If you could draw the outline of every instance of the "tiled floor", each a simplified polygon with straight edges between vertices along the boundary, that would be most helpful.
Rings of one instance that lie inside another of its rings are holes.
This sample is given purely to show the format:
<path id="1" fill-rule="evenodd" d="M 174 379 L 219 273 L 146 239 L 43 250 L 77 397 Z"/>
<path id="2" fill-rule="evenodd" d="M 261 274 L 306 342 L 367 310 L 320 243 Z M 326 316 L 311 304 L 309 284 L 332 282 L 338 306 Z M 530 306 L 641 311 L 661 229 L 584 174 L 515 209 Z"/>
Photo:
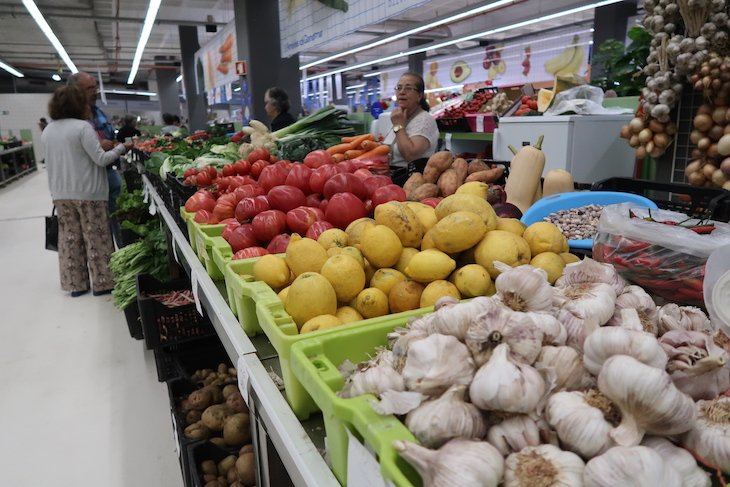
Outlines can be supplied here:
<path id="1" fill-rule="evenodd" d="M 52 208 L 45 169 L 0 189 L 0 355 L 0 462 L 2 474 L 0 485 L 18 487 L 47 485 L 62 486 L 153 487 L 182 486 L 182 479 L 174 446 L 166 387 L 157 381 L 153 353 L 144 349 L 143 343 L 130 338 L 123 313 L 113 307 L 110 295 L 95 297 L 90 294 L 74 299 L 60 289 L 57 253 L 44 250 L 44 218 Z"/>

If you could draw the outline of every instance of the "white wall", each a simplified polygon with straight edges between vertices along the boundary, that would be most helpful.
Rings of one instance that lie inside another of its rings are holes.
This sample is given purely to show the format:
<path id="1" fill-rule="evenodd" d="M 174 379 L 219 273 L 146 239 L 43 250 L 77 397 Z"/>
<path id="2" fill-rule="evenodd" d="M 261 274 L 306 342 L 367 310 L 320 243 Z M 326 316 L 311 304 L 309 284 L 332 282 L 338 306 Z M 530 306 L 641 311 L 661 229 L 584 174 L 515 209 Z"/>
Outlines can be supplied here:
<path id="1" fill-rule="evenodd" d="M 41 117 L 45 117 L 50 121 L 47 108 L 48 103 L 52 95 L 49 93 L 40 93 L 36 94 L 0 94 L 0 136 L 7 136 L 11 130 L 14 135 L 20 137 L 20 129 L 30 129 L 32 132 L 36 161 L 40 162 L 43 157 L 43 150 L 40 139 L 41 133 L 38 123 Z"/>

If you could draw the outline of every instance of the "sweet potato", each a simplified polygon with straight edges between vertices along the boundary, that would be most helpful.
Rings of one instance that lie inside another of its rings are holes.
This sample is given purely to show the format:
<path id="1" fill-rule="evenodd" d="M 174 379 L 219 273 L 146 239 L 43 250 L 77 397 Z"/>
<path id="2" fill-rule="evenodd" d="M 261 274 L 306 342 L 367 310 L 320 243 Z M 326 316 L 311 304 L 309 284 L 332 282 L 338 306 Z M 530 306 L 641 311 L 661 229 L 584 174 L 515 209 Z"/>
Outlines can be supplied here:
<path id="1" fill-rule="evenodd" d="M 443 172 L 450 168 L 453 161 L 453 157 L 450 151 L 441 151 L 433 154 L 429 159 L 425 167 L 423 175 L 425 183 L 436 183 Z"/>
<path id="2" fill-rule="evenodd" d="M 480 159 L 475 159 L 468 163 L 468 174 L 470 175 L 476 172 L 489 170 L 490 166 L 486 163 Z"/>
<path id="3" fill-rule="evenodd" d="M 451 168 L 442 173 L 438 180 L 438 184 L 439 192 L 440 196 L 446 197 L 454 194 L 459 186 L 458 179 L 458 174 L 455 168 Z"/>
<path id="4" fill-rule="evenodd" d="M 414 199 L 411 197 L 415 190 L 424 183 L 423 173 L 414 172 L 408 179 L 405 183 L 403 187 L 406 193 L 406 198 L 409 200 Z"/>
<path id="5" fill-rule="evenodd" d="M 462 158 L 456 158 L 453 162 L 451 168 L 455 170 L 457 179 L 457 188 L 463 183 L 467 176 L 468 172 L 468 166 L 466 161 Z"/>
<path id="6" fill-rule="evenodd" d="M 420 201 L 427 198 L 434 197 L 438 196 L 439 192 L 439 188 L 436 184 L 430 183 L 424 183 L 416 188 L 412 194 L 411 201 Z"/>
<path id="7" fill-rule="evenodd" d="M 496 168 L 477 172 L 471 174 L 467 177 L 465 182 L 478 181 L 486 183 L 491 183 L 498 180 L 502 176 L 504 172 L 504 168 L 500 167 Z"/>

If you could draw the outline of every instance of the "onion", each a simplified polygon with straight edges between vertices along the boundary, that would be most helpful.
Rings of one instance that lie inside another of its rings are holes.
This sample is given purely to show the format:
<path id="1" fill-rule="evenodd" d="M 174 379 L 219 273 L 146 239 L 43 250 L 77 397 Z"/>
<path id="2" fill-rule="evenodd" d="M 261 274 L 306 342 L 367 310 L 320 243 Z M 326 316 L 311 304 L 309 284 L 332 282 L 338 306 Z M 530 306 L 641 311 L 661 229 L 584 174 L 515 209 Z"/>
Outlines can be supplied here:
<path id="1" fill-rule="evenodd" d="M 625 139 L 629 139 L 631 136 L 631 131 L 629 126 L 628 125 L 624 125 L 623 127 L 622 125 L 620 132 L 620 136 Z"/>
<path id="2" fill-rule="evenodd" d="M 728 108 L 725 114 L 725 120 L 726 122 L 730 122 L 730 108 Z"/>
<path id="3" fill-rule="evenodd" d="M 712 113 L 713 109 L 712 105 L 706 103 L 701 105 L 698 109 L 697 114 L 708 114 L 708 115 Z"/>
<path id="4" fill-rule="evenodd" d="M 663 133 L 665 130 L 665 124 L 662 123 L 656 120 L 651 120 L 649 124 L 649 128 L 654 134 Z"/>
<path id="5" fill-rule="evenodd" d="M 726 176 L 722 170 L 718 168 L 718 169 L 714 171 L 711 177 L 711 180 L 713 184 L 717 186 L 721 186 L 730 179 L 728 176 Z"/>
<path id="6" fill-rule="evenodd" d="M 726 158 L 721 162 L 720 167 L 720 168 L 724 174 L 730 178 L 730 158 Z"/>
<path id="7" fill-rule="evenodd" d="M 657 133 L 656 135 L 655 133 L 653 140 L 654 144 L 656 147 L 665 148 L 670 144 L 671 140 L 669 136 L 667 134 L 663 133 Z"/>
<path id="8" fill-rule="evenodd" d="M 671 136 L 675 135 L 677 130 L 676 125 L 669 123 L 671 124 L 665 124 L 665 132 L 670 136 Z"/>
<path id="9" fill-rule="evenodd" d="M 710 146 L 712 144 L 711 140 L 707 137 L 704 137 L 698 142 L 697 147 L 701 150 L 706 151 Z"/>
<path id="10" fill-rule="evenodd" d="M 699 160 L 694 160 L 687 165 L 685 169 L 685 176 L 688 177 L 692 173 L 696 172 L 700 170 L 702 166 L 702 162 Z"/>
<path id="11" fill-rule="evenodd" d="M 654 151 L 655 146 L 654 142 L 650 140 L 645 144 L 645 148 L 647 153 L 650 153 Z"/>
<path id="12" fill-rule="evenodd" d="M 702 151 L 701 152 L 698 148 L 694 148 L 691 153 L 691 159 L 697 159 L 702 157 L 703 156 Z"/>
<path id="13" fill-rule="evenodd" d="M 718 169 L 715 165 L 711 163 L 706 163 L 702 168 L 702 172 L 704 175 L 706 179 L 711 179 L 714 172 Z"/>
<path id="14" fill-rule="evenodd" d="M 699 143 L 699 141 L 703 138 L 703 134 L 699 131 L 697 130 L 693 130 L 690 134 L 690 141 L 695 145 Z"/>
<path id="15" fill-rule="evenodd" d="M 640 144 L 639 140 L 637 135 L 632 135 L 630 139 L 629 140 L 629 144 L 630 146 L 635 148 L 639 146 Z"/>
<path id="16" fill-rule="evenodd" d="M 720 91 L 721 87 L 722 89 L 723 82 L 718 78 L 714 78 L 711 83 L 711 88 L 716 91 Z"/>
<path id="17" fill-rule="evenodd" d="M 653 134 L 651 130 L 652 129 L 646 128 L 639 132 L 638 137 L 639 141 L 644 144 L 645 144 L 652 140 Z"/>
<path id="18" fill-rule="evenodd" d="M 636 159 L 643 160 L 647 155 L 647 151 L 645 147 L 644 146 L 640 146 L 636 148 Z"/>
<path id="19" fill-rule="evenodd" d="M 693 123 L 695 128 L 702 132 L 707 132 L 712 127 L 713 123 L 712 118 L 708 115 L 703 113 L 699 113 L 694 119 Z"/>
<path id="20" fill-rule="evenodd" d="M 657 158 L 661 156 L 665 152 L 665 148 L 659 147 L 660 146 L 655 146 L 653 150 L 649 152 L 649 155 L 653 158 Z"/>
<path id="21" fill-rule="evenodd" d="M 714 125 L 708 132 L 708 136 L 711 140 L 716 141 L 720 139 L 724 134 L 724 127 L 721 125 Z"/>
<path id="22" fill-rule="evenodd" d="M 727 111 L 727 107 L 721 106 L 717 106 L 713 111 L 711 117 L 715 124 L 724 124 Z"/>
<path id="23" fill-rule="evenodd" d="M 690 173 L 687 177 L 689 184 L 697 186 L 703 186 L 706 181 L 706 179 L 704 175 L 701 171 L 697 171 Z"/>
<path id="24" fill-rule="evenodd" d="M 644 123 L 642 119 L 635 117 L 629 123 L 629 129 L 630 127 L 632 133 L 636 134 L 640 132 L 644 127 Z"/>
<path id="25" fill-rule="evenodd" d="M 727 181 L 727 182 L 723 184 L 722 189 L 724 189 L 730 191 L 730 181 Z"/>
<path id="26" fill-rule="evenodd" d="M 723 135 L 717 143 L 718 147 L 718 151 L 720 155 L 725 156 L 730 156 L 730 135 Z"/>

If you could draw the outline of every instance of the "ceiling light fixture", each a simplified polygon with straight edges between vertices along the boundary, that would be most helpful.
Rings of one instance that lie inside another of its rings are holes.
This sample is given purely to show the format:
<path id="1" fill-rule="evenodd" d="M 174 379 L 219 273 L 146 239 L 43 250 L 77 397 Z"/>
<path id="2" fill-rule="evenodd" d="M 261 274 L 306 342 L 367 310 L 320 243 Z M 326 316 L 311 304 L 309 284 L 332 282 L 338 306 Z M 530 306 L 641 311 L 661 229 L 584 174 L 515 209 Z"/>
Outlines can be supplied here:
<path id="1" fill-rule="evenodd" d="M 455 84 L 457 85 L 453 85 L 439 88 L 431 89 L 424 90 L 424 93 L 432 93 L 444 91 L 461 89 L 465 86 L 462 84 Z"/>
<path id="2" fill-rule="evenodd" d="M 55 73 L 53 75 L 52 73 L 51 79 L 58 82 L 59 81 L 61 81 L 61 78 L 59 74 Z"/>
<path id="3" fill-rule="evenodd" d="M 368 73 L 363 75 L 363 77 L 372 77 L 377 76 L 383 73 L 380 71 L 375 71 L 377 72 Z"/>
<path id="4" fill-rule="evenodd" d="M 181 74 L 176 78 L 176 82 L 178 83 L 182 81 L 183 77 L 183 75 Z"/>
<path id="5" fill-rule="evenodd" d="M 154 92 L 131 90 L 111 89 L 113 90 L 104 90 L 105 93 L 111 94 L 128 95 L 132 95 L 152 97 L 158 94 Z"/>
<path id="6" fill-rule="evenodd" d="M 620 2 L 625 0 L 605 0 L 603 1 L 574 8 L 505 26 L 491 30 L 465 36 L 436 44 L 430 44 L 426 46 L 404 51 L 373 60 L 321 73 L 307 78 L 313 80 L 336 74 L 345 72 L 385 62 L 403 57 L 453 45 L 460 42 L 511 30 L 549 20 L 596 8 L 607 5 Z"/>
<path id="7" fill-rule="evenodd" d="M 22 0 L 22 2 L 39 27 L 46 36 L 70 70 L 74 74 L 79 71 L 71 59 L 63 46 L 45 19 L 33 0 Z"/>
<path id="8" fill-rule="evenodd" d="M 318 60 L 301 66 L 299 69 L 303 70 L 335 59 L 390 43 L 396 40 L 416 34 L 442 25 L 458 21 L 468 17 L 480 14 L 514 3 L 517 0 L 499 0 L 492 3 L 475 8 L 434 21 L 427 24 L 404 31 L 384 38 L 374 42 L 347 50 Z"/>
<path id="9" fill-rule="evenodd" d="M 142 56 L 148 40 L 162 0 L 151 0 L 147 11 L 137 47 L 133 61 L 131 71 L 126 84 L 132 84 L 138 71 Z"/>
<path id="10" fill-rule="evenodd" d="M 11 66 L 1 61 L 0 62 L 0 68 L 15 76 L 21 78 L 25 75 Z"/>

